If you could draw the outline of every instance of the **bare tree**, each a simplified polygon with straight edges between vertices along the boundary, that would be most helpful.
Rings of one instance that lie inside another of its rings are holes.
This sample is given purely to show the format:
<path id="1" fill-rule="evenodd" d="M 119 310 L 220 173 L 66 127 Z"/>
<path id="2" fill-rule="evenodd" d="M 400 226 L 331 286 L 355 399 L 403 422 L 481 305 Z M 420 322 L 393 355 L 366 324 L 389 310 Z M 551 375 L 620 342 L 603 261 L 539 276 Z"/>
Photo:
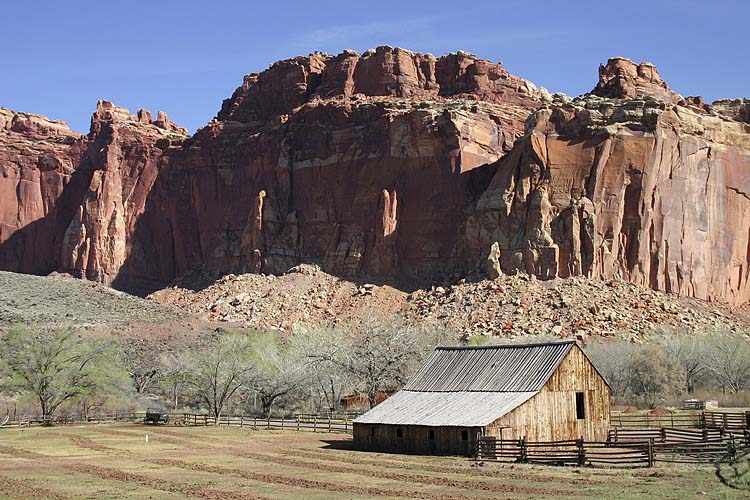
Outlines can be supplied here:
<path id="1" fill-rule="evenodd" d="M 288 344 L 281 341 L 278 336 L 270 334 L 255 336 L 254 350 L 257 361 L 254 376 L 249 386 L 260 397 L 262 416 L 268 416 L 274 403 L 293 394 L 299 389 L 306 374 L 304 366 L 294 355 L 293 351 Z"/>
<path id="2" fill-rule="evenodd" d="M 725 393 L 727 389 L 733 393 L 737 393 L 749 385 L 750 373 L 750 340 L 745 333 L 714 333 L 709 336 L 709 343 L 705 355 L 707 369 Z"/>
<path id="3" fill-rule="evenodd" d="M 664 346 L 666 353 L 678 361 L 685 375 L 686 390 L 688 394 L 694 394 L 696 386 L 705 376 L 709 372 L 706 357 L 708 344 L 706 335 L 698 334 L 674 335 L 665 339 Z"/>
<path id="4" fill-rule="evenodd" d="M 110 391 L 117 380 L 120 369 L 111 348 L 112 343 L 105 339 L 83 338 L 71 328 L 56 329 L 52 328 L 42 328 L 31 330 L 21 327 L 14 327 L 2 339 L 0 361 L 10 375 L 5 387 L 6 391 L 31 392 L 39 402 L 43 420 L 52 416 L 62 403 L 79 398 L 92 398 L 105 387 L 110 387 Z"/>
<path id="5" fill-rule="evenodd" d="M 314 362 L 327 362 L 337 367 L 350 379 L 359 392 L 367 397 L 371 408 L 376 404 L 378 393 L 383 390 L 396 389 L 403 385 L 434 345 L 430 342 L 425 342 L 425 336 L 420 334 L 400 320 L 394 318 L 376 319 L 370 314 L 364 321 L 339 331 L 339 335 L 332 335 L 322 343 L 320 352 L 311 355 Z"/>
<path id="6" fill-rule="evenodd" d="M 309 331 L 296 331 L 291 339 L 291 348 L 295 358 L 303 369 L 306 375 L 303 381 L 319 411 L 323 406 L 327 411 L 332 411 L 339 406 L 342 396 L 353 390 L 351 380 L 341 368 L 324 354 L 330 351 L 329 346 L 334 345 L 341 337 L 341 332 L 334 329 L 316 328 Z"/>
<path id="7" fill-rule="evenodd" d="M 189 368 L 189 356 L 185 353 L 180 352 L 176 353 L 163 353 L 160 357 L 159 365 L 160 365 L 161 376 L 159 379 L 160 385 L 165 394 L 163 394 L 169 398 L 172 409 L 177 410 L 179 406 L 179 400 L 182 390 L 187 386 L 190 379 Z"/>
<path id="8" fill-rule="evenodd" d="M 612 389 L 613 395 L 616 399 L 622 401 L 628 391 L 631 378 L 631 365 L 627 362 L 628 356 L 633 352 L 633 346 L 626 341 L 618 340 L 609 340 L 587 345 L 586 353 L 594 365 L 609 384 Z"/>
<path id="9" fill-rule="evenodd" d="M 193 394 L 207 405 L 210 414 L 217 425 L 226 405 L 232 401 L 240 390 L 250 384 L 250 376 L 256 365 L 256 357 L 254 351 L 253 335 L 245 333 L 226 334 L 211 345 L 206 346 L 193 352 L 188 361 L 188 384 L 192 388 Z"/>
<path id="10" fill-rule="evenodd" d="M 158 377 L 161 366 L 161 347 L 158 343 L 151 339 L 146 339 L 126 338 L 119 342 L 122 355 L 121 358 L 131 378 L 132 383 L 137 394 L 145 394 L 150 390 L 152 385 Z"/>

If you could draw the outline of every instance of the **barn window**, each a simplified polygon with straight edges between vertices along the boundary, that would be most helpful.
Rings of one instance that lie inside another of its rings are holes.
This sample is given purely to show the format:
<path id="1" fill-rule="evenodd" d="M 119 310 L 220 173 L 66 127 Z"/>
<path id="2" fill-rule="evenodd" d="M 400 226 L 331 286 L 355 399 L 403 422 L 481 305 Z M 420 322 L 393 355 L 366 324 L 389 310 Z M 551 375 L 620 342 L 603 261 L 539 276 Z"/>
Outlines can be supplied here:
<path id="1" fill-rule="evenodd" d="M 434 429 L 430 429 L 429 432 L 429 438 L 430 440 L 434 440 L 435 438 L 435 433 Z"/>
<path id="2" fill-rule="evenodd" d="M 373 427 L 375 426 L 371 427 L 371 436 L 375 436 L 375 427 Z"/>
<path id="3" fill-rule="evenodd" d="M 585 401 L 583 392 L 576 392 L 576 411 L 577 419 L 582 420 L 580 419 L 585 419 Z"/>
<path id="4" fill-rule="evenodd" d="M 463 430 L 462 433 L 462 440 L 464 441 L 468 441 L 468 432 L 467 430 Z"/>
<path id="5" fill-rule="evenodd" d="M 397 428 L 396 433 L 396 437 L 398 438 L 402 438 L 403 436 L 403 429 L 399 428 Z"/>

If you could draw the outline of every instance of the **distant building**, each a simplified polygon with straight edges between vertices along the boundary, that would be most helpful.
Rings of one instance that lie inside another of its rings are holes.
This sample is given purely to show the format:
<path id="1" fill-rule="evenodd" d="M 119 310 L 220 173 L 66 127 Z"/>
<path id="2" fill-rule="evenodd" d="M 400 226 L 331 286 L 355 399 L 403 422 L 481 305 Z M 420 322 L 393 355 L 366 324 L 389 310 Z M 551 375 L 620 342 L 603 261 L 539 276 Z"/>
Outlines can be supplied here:
<path id="1" fill-rule="evenodd" d="M 525 439 L 529 441 L 547 441 L 583 438 L 587 440 L 605 441 L 610 425 L 610 387 L 577 344 L 572 341 L 544 344 L 524 344 L 483 347 L 439 347 L 404 388 L 354 421 L 354 442 L 361 449 L 472 455 L 478 434 L 505 439 Z"/>
<path id="2" fill-rule="evenodd" d="M 339 404 L 346 409 L 358 409 L 369 408 L 370 403 L 368 396 L 361 394 L 354 394 L 341 397 Z M 397 391 L 393 390 L 385 390 L 383 391 L 378 391 L 376 397 L 376 405 L 384 401 Z"/>

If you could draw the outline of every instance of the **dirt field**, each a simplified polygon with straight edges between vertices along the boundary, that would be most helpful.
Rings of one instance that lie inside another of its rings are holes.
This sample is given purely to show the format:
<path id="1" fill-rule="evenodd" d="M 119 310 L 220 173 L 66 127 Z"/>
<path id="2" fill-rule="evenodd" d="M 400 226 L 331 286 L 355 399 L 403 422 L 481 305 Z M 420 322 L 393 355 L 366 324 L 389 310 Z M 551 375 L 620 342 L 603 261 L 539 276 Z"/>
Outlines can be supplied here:
<path id="1" fill-rule="evenodd" d="M 351 449 L 351 438 L 347 435 L 285 431 L 254 431 L 249 429 L 145 427 L 139 424 L 65 428 L 0 429 L 0 499 L 42 500 L 103 499 L 181 499 L 194 498 L 211 500 L 400 498 L 433 499 L 505 498 L 538 499 L 610 498 L 629 499 L 750 498 L 719 484 L 711 468 L 669 467 L 635 470 L 570 468 L 488 463 L 481 466 L 467 459 L 456 457 L 409 456 L 359 452 Z"/>

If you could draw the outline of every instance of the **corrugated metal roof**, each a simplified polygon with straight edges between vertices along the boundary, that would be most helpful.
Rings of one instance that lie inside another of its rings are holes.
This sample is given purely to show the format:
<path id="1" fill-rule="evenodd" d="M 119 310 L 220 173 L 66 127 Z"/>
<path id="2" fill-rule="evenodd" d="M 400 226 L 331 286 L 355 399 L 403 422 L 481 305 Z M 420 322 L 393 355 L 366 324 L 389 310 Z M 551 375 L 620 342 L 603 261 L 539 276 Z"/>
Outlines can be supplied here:
<path id="1" fill-rule="evenodd" d="M 574 341 L 545 344 L 517 345 L 505 345 L 474 348 L 437 348 L 424 365 L 403 389 L 408 391 L 435 392 L 527 392 L 540 390 L 575 343 Z"/>
<path id="2" fill-rule="evenodd" d="M 498 392 L 494 393 L 476 392 L 417 392 L 402 390 L 361 416 L 355 419 L 354 423 L 404 425 L 475 427 L 484 427 L 511 411 L 535 395 L 537 391 L 527 392 Z"/>

